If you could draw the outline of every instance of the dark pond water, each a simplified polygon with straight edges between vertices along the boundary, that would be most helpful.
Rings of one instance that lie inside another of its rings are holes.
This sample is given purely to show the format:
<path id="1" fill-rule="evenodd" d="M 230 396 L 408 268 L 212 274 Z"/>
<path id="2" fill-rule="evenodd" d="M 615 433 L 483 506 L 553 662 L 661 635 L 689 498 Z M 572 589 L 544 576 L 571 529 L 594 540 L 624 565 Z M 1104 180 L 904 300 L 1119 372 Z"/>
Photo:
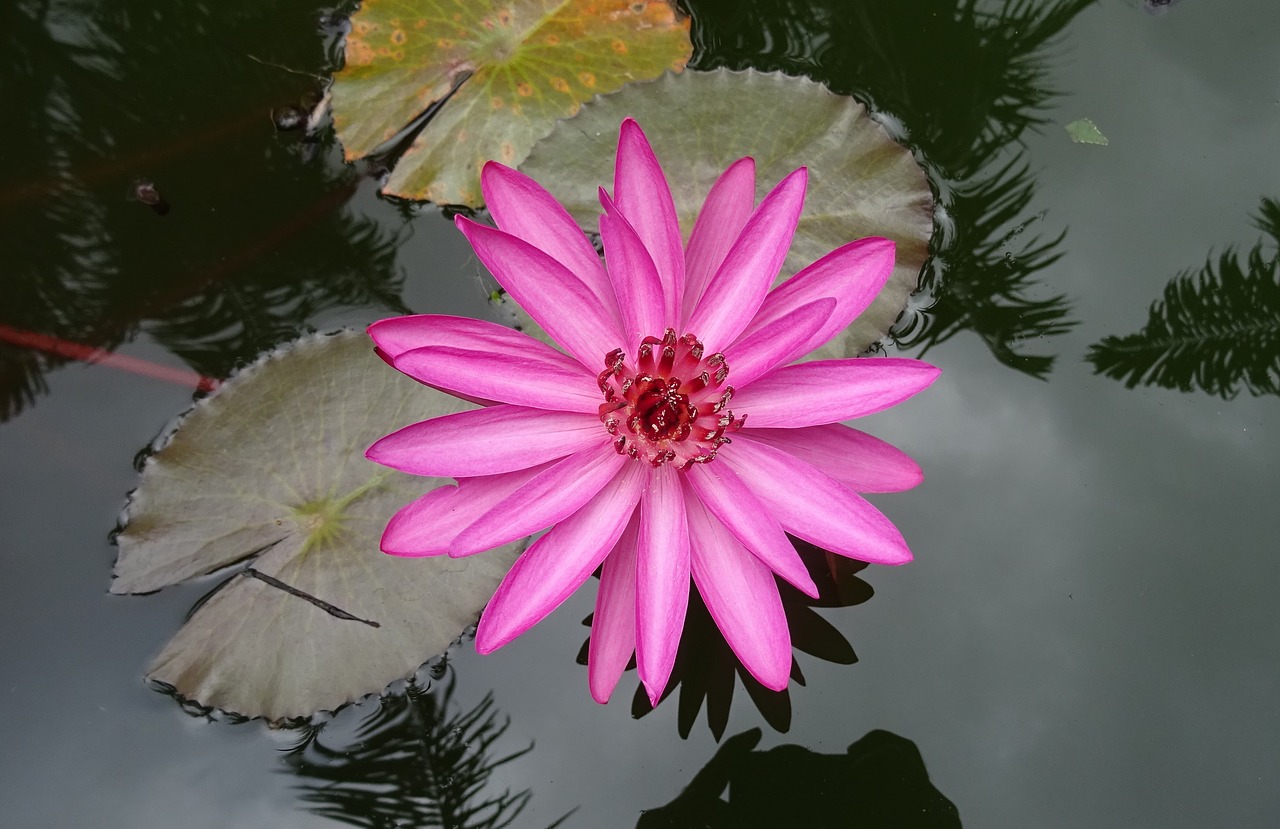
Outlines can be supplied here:
<path id="1" fill-rule="evenodd" d="M 6 827 L 485 826 L 456 816 L 459 793 L 471 781 L 516 826 L 633 827 L 643 812 L 670 803 L 688 786 L 683 810 L 645 816 L 646 825 L 704 826 L 693 815 L 731 780 L 734 815 L 708 825 L 949 825 L 884 816 L 888 800 L 945 815 L 943 796 L 968 826 L 1271 827 L 1280 825 L 1280 563 L 1273 514 L 1280 489 L 1276 396 L 1132 387 L 1095 373 L 1089 347 L 1106 336 L 1137 332 L 1150 304 L 1180 272 L 1265 238 L 1253 224 L 1263 198 L 1280 198 L 1280 5 L 1262 0 L 1190 0 L 1153 15 L 1138 1 L 980 4 L 977 17 L 964 2 L 693 2 L 697 66 L 757 66 L 803 72 L 897 115 L 930 164 L 951 221 L 927 276 L 934 307 L 903 322 L 899 351 L 926 352 L 944 376 L 926 393 L 866 427 L 917 457 L 927 482 L 914 493 L 878 498 L 917 554 L 912 566 L 867 569 L 857 605 L 818 611 L 804 685 L 758 707 L 742 686 L 710 718 L 674 697 L 641 719 L 631 716 L 632 673 L 607 707 L 589 701 L 584 668 L 575 662 L 592 591 L 578 593 L 545 623 L 493 656 L 478 657 L 463 645 L 430 691 L 344 711 L 301 752 L 299 735 L 191 717 L 139 680 L 149 660 L 208 584 L 129 599 L 106 595 L 114 550 L 107 537 L 134 481 L 134 457 L 192 398 L 180 385 L 0 345 L 3 749 L 0 749 L 0 801 Z M 333 30 L 305 2 L 140 4 L 14 0 L 1 13 L 0 322 L 218 377 L 302 329 L 360 323 L 404 310 L 485 314 L 478 266 L 463 240 L 434 208 L 413 210 L 380 200 L 327 136 L 306 144 L 297 133 L 276 133 L 271 109 L 304 100 L 335 63 Z M 1201 386 L 1266 343 L 1229 336 Z M 1073 143 L 1064 125 L 1089 117 L 1110 143 Z M 139 181 L 154 182 L 170 208 L 165 216 L 131 197 Z M 724 679 L 690 672 L 682 690 Z"/>

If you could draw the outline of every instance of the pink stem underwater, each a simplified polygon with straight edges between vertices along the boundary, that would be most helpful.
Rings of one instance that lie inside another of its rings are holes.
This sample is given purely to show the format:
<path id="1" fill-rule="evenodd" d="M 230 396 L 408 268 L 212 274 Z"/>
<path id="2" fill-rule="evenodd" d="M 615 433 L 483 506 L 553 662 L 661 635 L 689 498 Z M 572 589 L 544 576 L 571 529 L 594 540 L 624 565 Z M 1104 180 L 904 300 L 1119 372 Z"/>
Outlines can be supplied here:
<path id="1" fill-rule="evenodd" d="M 220 385 L 220 381 L 187 369 L 172 367 L 47 335 L 0 324 L 0 340 L 10 344 L 92 364 L 102 365 L 205 392 L 212 391 Z"/>

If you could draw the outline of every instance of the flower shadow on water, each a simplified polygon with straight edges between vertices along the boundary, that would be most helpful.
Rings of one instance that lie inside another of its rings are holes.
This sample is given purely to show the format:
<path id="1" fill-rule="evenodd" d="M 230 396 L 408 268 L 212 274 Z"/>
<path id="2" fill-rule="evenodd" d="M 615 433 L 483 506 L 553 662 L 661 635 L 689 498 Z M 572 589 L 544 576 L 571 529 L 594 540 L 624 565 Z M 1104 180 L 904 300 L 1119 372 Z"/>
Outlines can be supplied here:
<path id="1" fill-rule="evenodd" d="M 753 751 L 763 735 L 755 728 L 729 738 L 672 803 L 643 812 L 636 829 L 662 829 L 666 827 L 703 827 L 707 829 L 793 826 L 815 829 L 854 827 L 893 827 L 897 829 L 948 829 L 961 826 L 957 808 L 930 782 L 922 756 L 913 742 L 890 732 L 875 729 L 847 747 L 845 754 L 821 754 L 796 745 L 780 745 L 766 751 Z M 727 788 L 728 800 L 720 799 Z"/>
<path id="2" fill-rule="evenodd" d="M 773 692 L 751 676 L 727 644 L 695 588 L 690 590 L 689 607 L 673 672 L 658 704 L 679 690 L 677 720 L 680 736 L 687 739 L 705 702 L 707 725 L 718 742 L 726 730 L 738 677 L 752 703 L 773 730 L 784 733 L 790 729 L 792 710 L 790 688 Z M 857 576 L 868 564 L 829 553 L 807 543 L 793 538 L 804 564 L 818 588 L 819 597 L 812 598 L 778 578 L 778 586 L 794 648 L 818 659 L 835 664 L 853 665 L 858 659 L 845 635 L 814 609 L 848 607 L 868 601 L 874 592 L 870 585 Z M 639 719 L 653 710 L 642 684 L 638 683 L 632 701 L 632 715 Z M 807 683 L 798 662 L 792 657 L 791 680 L 802 687 Z M 580 650 L 577 662 L 586 666 L 590 636 Z M 590 614 L 583 622 L 588 626 L 593 622 Z M 634 658 L 627 669 L 635 668 Z"/>

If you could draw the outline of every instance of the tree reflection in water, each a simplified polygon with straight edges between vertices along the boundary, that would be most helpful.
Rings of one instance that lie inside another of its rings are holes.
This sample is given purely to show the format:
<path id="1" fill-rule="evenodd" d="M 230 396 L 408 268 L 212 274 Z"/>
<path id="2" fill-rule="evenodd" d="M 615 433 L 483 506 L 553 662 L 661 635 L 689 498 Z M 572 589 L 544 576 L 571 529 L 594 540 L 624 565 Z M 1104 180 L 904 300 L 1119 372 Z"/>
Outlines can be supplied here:
<path id="1" fill-rule="evenodd" d="M 1254 225 L 1271 238 L 1271 245 L 1255 244 L 1243 261 L 1230 249 L 1220 255 L 1216 264 L 1211 257 L 1199 271 L 1185 271 L 1166 285 L 1162 299 L 1152 303 L 1146 324 L 1140 331 L 1124 336 L 1108 336 L 1091 346 L 1086 359 L 1093 363 L 1095 372 L 1123 382 L 1128 389 L 1140 384 L 1189 392 L 1195 389 L 1230 400 L 1243 388 L 1255 396 L 1280 394 L 1280 202 L 1264 197 Z"/>
<path id="2" fill-rule="evenodd" d="M 921 353 L 965 330 L 978 334 L 999 362 L 1042 379 L 1050 371 L 1054 357 L 1027 353 L 1026 344 L 1067 332 L 1074 324 L 1066 297 L 1048 294 L 1035 282 L 1035 274 L 1059 258 L 1064 232 L 1037 235 L 1043 212 L 1031 212 L 1036 188 L 1019 144 L 1025 131 L 1046 123 L 1043 109 L 1055 93 L 1046 83 L 1045 48 L 1092 0 L 1006 0 L 1002 3 L 979 3 L 974 0 L 917 0 L 907 15 L 900 4 L 856 0 L 686 0 L 694 14 L 695 68 L 752 66 L 807 75 L 841 93 L 855 94 L 902 124 L 933 178 L 943 215 L 933 243 L 933 258 L 923 273 L 918 301 L 925 313 L 908 312 L 893 333 L 902 346 L 918 346 Z"/>
<path id="3" fill-rule="evenodd" d="M 115 349 L 146 331 L 201 375 L 220 379 L 261 352 L 298 335 L 331 309 L 356 306 L 405 313 L 394 255 L 408 221 L 380 223 L 347 207 L 362 177 L 342 162 L 326 132 L 310 145 L 295 135 L 277 136 L 269 118 L 274 105 L 306 95 L 316 81 L 245 57 L 254 53 L 323 73 L 331 59 L 314 36 L 314 11 L 301 4 L 257 4 L 228 15 L 211 7 L 158 8 L 139 14 L 127 0 L 58 3 L 19 0 L 0 9 L 0 74 L 16 81 L 6 86 L 6 154 L 24 161 L 0 168 L 0 255 L 5 263 L 4 302 L 0 303 L 0 326 L 95 348 Z M 0 342 L 0 421 L 13 416 L 47 391 L 45 375 L 67 358 Z M 172 208 L 159 216 L 137 190 L 145 179 Z M 286 25 L 301 36 L 281 39 L 279 33 Z M 209 43 L 236 43 L 236 49 L 208 48 Z M 155 71 L 164 66 L 182 66 L 182 72 Z"/>
<path id="4" fill-rule="evenodd" d="M 435 672 L 437 681 L 411 681 L 403 692 L 384 695 L 367 714 L 368 704 L 351 706 L 338 713 L 332 722 L 300 728 L 301 740 L 284 756 L 287 767 L 302 780 L 302 800 L 316 813 L 351 825 L 379 829 L 410 827 L 417 829 L 498 829 L 512 825 L 533 797 L 530 791 L 488 791 L 492 771 L 531 752 L 533 745 L 499 758 L 490 755 L 509 726 L 509 719 L 498 714 L 491 692 L 469 711 L 462 712 L 453 704 L 454 676 L 441 664 Z M 559 826 L 568 815 L 551 825 Z"/>

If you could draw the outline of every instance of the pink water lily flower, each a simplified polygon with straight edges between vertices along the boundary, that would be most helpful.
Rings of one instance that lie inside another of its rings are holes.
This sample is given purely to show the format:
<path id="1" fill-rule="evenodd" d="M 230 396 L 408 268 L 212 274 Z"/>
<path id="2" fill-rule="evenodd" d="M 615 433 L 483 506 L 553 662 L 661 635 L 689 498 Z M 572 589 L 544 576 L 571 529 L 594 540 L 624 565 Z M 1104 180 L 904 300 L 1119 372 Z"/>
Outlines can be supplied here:
<path id="1" fill-rule="evenodd" d="M 380 321 L 369 330 L 383 356 L 401 372 L 483 407 L 414 424 L 376 442 L 367 457 L 406 473 L 456 478 L 403 508 L 389 521 L 381 549 L 403 556 L 469 556 L 550 528 L 514 564 L 483 613 L 475 640 L 481 654 L 505 645 L 545 617 L 602 566 L 589 651 L 589 686 L 595 700 L 606 702 L 635 650 L 640 677 L 655 704 L 668 682 L 680 638 L 692 580 L 731 648 L 754 677 L 777 691 L 788 684 L 792 645 L 774 574 L 814 597 L 818 593 L 787 533 L 843 556 L 881 564 L 902 564 L 912 557 L 896 527 L 856 492 L 899 491 L 920 483 L 920 468 L 896 448 L 839 422 L 891 407 L 931 384 L 939 371 L 918 360 L 891 358 L 795 361 L 839 334 L 877 295 L 893 269 L 893 242 L 873 237 L 844 245 L 772 290 L 800 217 L 808 173 L 794 170 L 756 206 L 754 161 L 745 157 L 729 167 L 711 189 L 686 246 L 666 179 L 641 128 L 630 118 L 621 125 L 612 197 L 601 188 L 604 263 L 567 211 L 534 180 L 492 161 L 482 171 L 483 194 L 498 229 L 459 216 L 456 223 L 494 277 L 563 350 L 491 322 L 425 314 Z"/>

